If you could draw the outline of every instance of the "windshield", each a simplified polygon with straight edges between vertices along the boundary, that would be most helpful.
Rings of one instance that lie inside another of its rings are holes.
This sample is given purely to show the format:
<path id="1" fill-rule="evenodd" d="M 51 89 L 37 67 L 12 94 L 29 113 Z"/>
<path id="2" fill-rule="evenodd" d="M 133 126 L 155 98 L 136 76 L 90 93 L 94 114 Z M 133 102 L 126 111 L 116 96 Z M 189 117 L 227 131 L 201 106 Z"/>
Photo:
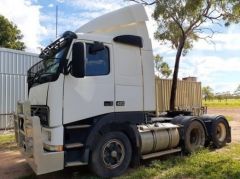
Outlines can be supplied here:
<path id="1" fill-rule="evenodd" d="M 50 57 L 44 59 L 33 66 L 28 72 L 28 80 L 29 88 L 33 86 L 35 86 L 42 83 L 56 80 L 60 71 L 60 64 L 63 59 L 65 59 L 65 53 L 67 48 L 65 47 L 55 54 L 54 54 Z"/>
<path id="2" fill-rule="evenodd" d="M 63 60 L 65 51 L 66 51 L 66 47 L 64 48 L 57 53 L 52 57 L 48 58 L 44 60 L 43 59 L 43 64 L 44 68 L 43 69 L 43 73 L 52 74 L 54 74 L 58 72 L 61 60 Z"/>
<path id="3" fill-rule="evenodd" d="M 77 38 L 76 34 L 72 32 L 68 31 L 67 31 L 61 37 L 51 44 L 44 49 L 39 56 L 39 57 L 44 59 L 33 66 L 28 70 L 28 89 L 39 84 L 57 80 L 59 75 L 62 70 L 61 67 L 63 67 L 63 63 L 66 59 L 67 52 L 71 43 L 74 38 Z"/>

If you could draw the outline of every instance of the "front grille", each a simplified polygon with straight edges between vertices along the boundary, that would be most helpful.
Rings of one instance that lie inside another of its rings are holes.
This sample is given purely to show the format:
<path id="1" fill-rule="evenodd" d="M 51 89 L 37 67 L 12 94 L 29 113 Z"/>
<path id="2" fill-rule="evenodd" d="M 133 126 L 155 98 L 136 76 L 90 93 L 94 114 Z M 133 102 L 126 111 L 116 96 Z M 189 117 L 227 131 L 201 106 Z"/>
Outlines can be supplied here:
<path id="1" fill-rule="evenodd" d="M 49 107 L 45 105 L 31 105 L 31 116 L 38 116 L 40 118 L 40 122 L 42 126 L 49 126 Z"/>

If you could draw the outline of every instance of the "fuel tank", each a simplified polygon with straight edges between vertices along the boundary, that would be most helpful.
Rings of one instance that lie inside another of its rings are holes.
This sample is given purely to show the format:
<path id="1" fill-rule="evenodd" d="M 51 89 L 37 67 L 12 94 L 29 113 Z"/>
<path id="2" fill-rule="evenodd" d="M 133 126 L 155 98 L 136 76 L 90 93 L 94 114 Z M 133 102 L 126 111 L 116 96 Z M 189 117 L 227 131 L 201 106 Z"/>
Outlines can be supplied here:
<path id="1" fill-rule="evenodd" d="M 139 125 L 138 128 L 141 138 L 141 153 L 143 154 L 147 154 L 156 152 L 177 147 L 179 143 L 180 139 L 179 131 L 178 130 L 179 126 L 169 123 L 155 123 L 153 124 Z"/>

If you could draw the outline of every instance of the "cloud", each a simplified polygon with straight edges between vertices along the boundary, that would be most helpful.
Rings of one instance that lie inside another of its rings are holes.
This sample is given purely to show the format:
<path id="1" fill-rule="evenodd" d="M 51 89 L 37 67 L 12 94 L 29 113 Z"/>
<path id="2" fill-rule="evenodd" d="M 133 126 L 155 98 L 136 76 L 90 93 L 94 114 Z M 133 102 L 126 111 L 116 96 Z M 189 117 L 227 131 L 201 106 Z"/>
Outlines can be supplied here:
<path id="1" fill-rule="evenodd" d="M 115 10 L 133 3 L 127 2 L 125 2 L 121 0 L 114 1 L 108 0 L 99 0 L 101 1 L 95 0 L 86 1 L 78 0 L 69 0 L 67 5 L 65 2 L 63 5 L 59 5 L 58 8 L 58 35 L 61 35 L 64 31 L 69 30 L 74 31 L 84 24 L 99 16 L 100 16 L 108 12 Z M 43 14 L 41 14 L 41 21 L 45 26 L 47 30 L 47 35 L 43 36 L 42 37 L 44 45 L 48 45 L 47 44 L 55 39 L 55 11 L 47 11 Z M 71 11 L 66 11 L 67 8 L 71 9 Z M 60 1 L 63 2 L 65 1 Z"/>
<path id="2" fill-rule="evenodd" d="M 240 40 L 240 32 L 236 32 L 232 33 L 229 32 L 227 33 L 222 34 L 224 33 L 215 34 L 212 39 L 208 39 L 208 41 L 201 40 L 197 42 L 194 43 L 194 47 L 193 50 L 208 50 L 215 51 L 232 50 L 240 50 L 239 42 Z"/>
<path id="3" fill-rule="evenodd" d="M 58 3 L 64 3 L 66 1 L 64 0 L 57 0 Z"/>
<path id="4" fill-rule="evenodd" d="M 130 4 L 130 3 L 125 1 L 119 0 L 111 1 L 113 0 L 93 0 L 89 1 L 77 0 L 70 0 L 70 2 L 73 6 L 77 6 L 85 10 L 92 11 L 99 11 L 103 13 L 109 12 L 120 8 L 124 6 L 126 6 Z"/>
<path id="5" fill-rule="evenodd" d="M 27 48 L 26 50 L 29 51 L 34 52 L 38 52 L 37 47 L 41 47 L 40 40 L 41 35 L 43 35 L 47 32 L 45 28 L 40 23 L 40 12 L 41 6 L 37 5 L 33 5 L 30 0 L 10 0 L 12 1 L 6 0 L 1 0 L 0 13 L 18 26 L 22 33 L 24 35 L 23 40 Z"/>
<path id="6" fill-rule="evenodd" d="M 47 6 L 51 8 L 54 7 L 54 4 L 51 3 Z"/>
<path id="7" fill-rule="evenodd" d="M 230 57 L 226 59 L 222 57 L 213 55 L 211 56 L 199 56 L 192 54 L 183 58 L 182 58 L 180 66 L 179 75 L 180 78 L 188 76 L 194 76 L 198 77 L 198 80 L 201 81 L 203 86 L 209 86 L 213 88 L 215 92 L 231 91 L 232 93 L 236 88 L 237 86 L 240 82 L 239 77 L 240 61 L 238 56 L 234 57 Z"/>

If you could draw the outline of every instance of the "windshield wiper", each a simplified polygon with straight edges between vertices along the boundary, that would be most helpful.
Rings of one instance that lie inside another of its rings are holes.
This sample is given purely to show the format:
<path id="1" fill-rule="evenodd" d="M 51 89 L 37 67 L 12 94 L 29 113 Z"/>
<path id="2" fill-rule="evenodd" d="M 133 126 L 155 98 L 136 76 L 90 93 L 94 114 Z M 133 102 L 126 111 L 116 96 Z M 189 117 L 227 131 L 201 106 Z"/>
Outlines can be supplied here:
<path id="1" fill-rule="evenodd" d="M 42 75 L 47 75 L 45 74 L 52 75 L 56 74 L 56 72 L 48 72 L 49 69 L 53 66 L 59 63 L 60 62 L 56 62 L 48 66 L 44 69 L 40 71 L 35 73 L 31 72 L 29 73 L 36 74 L 30 79 L 32 80 L 30 80 L 32 84 L 37 83 L 35 82 L 40 83 L 38 82 L 42 83 L 41 82 L 40 80 Z"/>
<path id="2" fill-rule="evenodd" d="M 35 84 L 40 84 L 45 82 L 45 80 L 42 80 L 43 76 L 46 75 L 48 75 L 44 77 L 49 77 L 47 78 L 52 77 L 54 77 L 52 76 L 56 74 L 55 73 L 49 72 L 41 72 L 43 73 L 38 73 L 33 77 L 32 81 L 32 85 L 30 86 L 33 86 Z"/>

